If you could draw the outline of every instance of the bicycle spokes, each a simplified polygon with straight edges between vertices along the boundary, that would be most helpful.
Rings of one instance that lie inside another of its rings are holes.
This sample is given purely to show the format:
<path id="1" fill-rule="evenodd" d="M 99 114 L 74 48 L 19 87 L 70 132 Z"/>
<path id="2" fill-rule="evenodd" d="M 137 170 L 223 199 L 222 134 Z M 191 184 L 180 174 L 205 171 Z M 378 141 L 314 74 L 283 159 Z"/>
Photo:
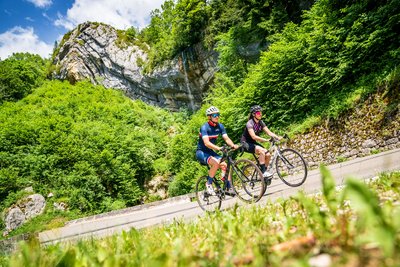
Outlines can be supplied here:
<path id="1" fill-rule="evenodd" d="M 296 150 L 290 149 L 283 149 L 276 159 L 276 171 L 281 180 L 286 184 L 290 186 L 298 186 L 304 183 L 306 179 L 307 175 L 307 167 L 305 161 L 301 155 Z"/>
<path id="2" fill-rule="evenodd" d="M 252 162 L 246 159 L 239 159 L 235 164 L 232 175 L 233 177 L 234 189 L 238 197 L 242 200 L 246 202 L 255 202 L 259 200 L 262 196 L 265 190 L 265 186 L 262 178 L 262 174 L 258 167 Z"/>
<path id="3" fill-rule="evenodd" d="M 207 180 L 207 176 L 202 176 L 197 180 L 196 187 L 196 198 L 199 205 L 202 209 L 208 212 L 212 212 L 220 208 L 222 199 L 219 192 L 220 190 L 213 182 L 213 192 L 209 192 L 207 188 L 206 187 Z"/>

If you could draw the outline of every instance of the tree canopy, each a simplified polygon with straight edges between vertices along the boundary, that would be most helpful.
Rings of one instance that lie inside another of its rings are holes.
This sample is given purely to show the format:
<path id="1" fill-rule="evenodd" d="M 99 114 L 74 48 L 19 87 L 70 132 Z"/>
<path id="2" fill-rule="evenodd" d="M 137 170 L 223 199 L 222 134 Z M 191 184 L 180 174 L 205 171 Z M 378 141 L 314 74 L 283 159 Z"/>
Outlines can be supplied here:
<path id="1" fill-rule="evenodd" d="M 7 59 L 0 61 L 0 104 L 5 101 L 15 101 L 21 99 L 28 94 L 31 93 L 34 88 L 42 84 L 45 78 L 47 65 L 46 60 L 42 59 L 39 55 L 35 55 L 27 53 L 15 53 Z"/>

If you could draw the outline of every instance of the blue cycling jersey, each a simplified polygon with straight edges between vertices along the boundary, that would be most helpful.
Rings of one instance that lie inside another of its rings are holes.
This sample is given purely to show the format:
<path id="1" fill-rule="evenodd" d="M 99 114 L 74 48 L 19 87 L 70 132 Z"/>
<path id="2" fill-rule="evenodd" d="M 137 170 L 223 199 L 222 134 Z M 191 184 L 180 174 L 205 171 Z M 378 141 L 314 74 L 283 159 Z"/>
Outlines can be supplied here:
<path id="1" fill-rule="evenodd" d="M 221 123 L 217 123 L 216 127 L 209 124 L 211 123 L 206 122 L 201 126 L 199 135 L 199 139 L 197 147 L 198 150 L 202 150 L 202 151 L 210 153 L 213 150 L 205 146 L 203 139 L 203 137 L 208 136 L 209 139 L 211 143 L 215 144 L 218 137 L 218 136 L 222 135 L 227 134 L 225 129 L 223 125 Z"/>

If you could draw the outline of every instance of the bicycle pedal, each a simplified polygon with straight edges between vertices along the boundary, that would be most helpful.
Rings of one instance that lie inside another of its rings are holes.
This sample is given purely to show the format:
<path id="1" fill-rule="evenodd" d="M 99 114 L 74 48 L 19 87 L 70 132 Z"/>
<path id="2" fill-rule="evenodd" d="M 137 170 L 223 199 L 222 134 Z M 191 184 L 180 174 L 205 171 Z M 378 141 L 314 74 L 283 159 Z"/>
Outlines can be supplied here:
<path id="1" fill-rule="evenodd" d="M 269 178 L 265 178 L 264 181 L 267 186 L 271 185 L 272 181 L 273 178 L 271 177 Z"/>

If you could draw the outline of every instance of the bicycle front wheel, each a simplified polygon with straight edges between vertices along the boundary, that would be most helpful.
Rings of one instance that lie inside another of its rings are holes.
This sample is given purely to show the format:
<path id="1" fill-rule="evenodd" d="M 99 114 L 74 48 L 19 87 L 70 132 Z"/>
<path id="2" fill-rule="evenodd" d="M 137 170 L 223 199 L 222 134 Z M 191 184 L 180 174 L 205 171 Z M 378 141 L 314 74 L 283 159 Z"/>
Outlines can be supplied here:
<path id="1" fill-rule="evenodd" d="M 206 184 L 207 180 L 207 176 L 201 176 L 197 181 L 195 190 L 197 202 L 202 209 L 207 212 L 213 212 L 216 210 L 220 209 L 222 201 L 221 198 L 215 193 L 218 191 L 215 185 L 215 183 L 213 183 L 214 192 L 210 193 L 207 191 Z"/>
<path id="2" fill-rule="evenodd" d="M 233 187 L 235 191 L 237 196 L 243 201 L 249 203 L 256 202 L 260 200 L 263 195 L 265 191 L 265 185 L 262 173 L 256 164 L 249 160 L 245 159 L 240 159 L 236 161 L 232 169 L 232 177 Z"/>
<path id="3" fill-rule="evenodd" d="M 282 150 L 280 156 L 279 154 L 276 160 L 276 171 L 280 179 L 287 185 L 292 187 L 296 187 L 302 185 L 305 181 L 307 177 L 307 166 L 305 161 L 301 154 L 295 150 L 287 148 Z"/>

